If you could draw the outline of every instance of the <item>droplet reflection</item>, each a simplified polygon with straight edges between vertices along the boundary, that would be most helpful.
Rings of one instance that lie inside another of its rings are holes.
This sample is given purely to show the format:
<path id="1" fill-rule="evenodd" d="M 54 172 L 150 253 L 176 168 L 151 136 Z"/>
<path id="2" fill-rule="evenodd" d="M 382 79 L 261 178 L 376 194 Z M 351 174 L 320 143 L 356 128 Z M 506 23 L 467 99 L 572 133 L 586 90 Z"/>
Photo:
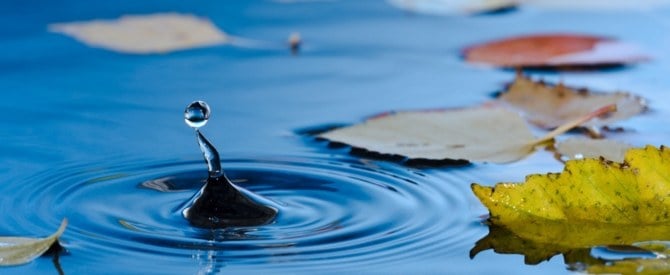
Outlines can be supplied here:
<path id="1" fill-rule="evenodd" d="M 184 115 L 186 124 L 191 127 L 197 129 L 205 125 L 209 119 L 210 113 L 210 109 L 207 103 L 203 101 L 194 101 L 185 108 Z"/>

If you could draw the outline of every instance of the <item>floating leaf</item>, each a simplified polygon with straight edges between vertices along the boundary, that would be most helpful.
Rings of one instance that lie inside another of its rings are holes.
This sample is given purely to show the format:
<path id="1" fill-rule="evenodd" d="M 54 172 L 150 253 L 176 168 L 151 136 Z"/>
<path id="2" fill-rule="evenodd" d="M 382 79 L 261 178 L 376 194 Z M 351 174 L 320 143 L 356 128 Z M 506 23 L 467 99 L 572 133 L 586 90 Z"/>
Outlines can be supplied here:
<path id="1" fill-rule="evenodd" d="M 584 159 L 567 161 L 563 173 L 536 174 L 527 176 L 525 183 L 499 183 L 492 187 L 487 187 L 476 184 L 471 185 L 473 192 L 490 211 L 490 221 L 495 224 L 504 226 L 518 234 L 514 229 L 524 230 L 523 227 L 529 223 L 542 224 L 555 223 L 578 226 L 589 223 L 601 224 L 608 226 L 634 225 L 638 226 L 647 225 L 670 224 L 670 179 L 670 150 L 664 147 L 658 149 L 652 146 L 637 148 L 627 151 L 624 163 L 618 163 L 601 159 Z"/>
<path id="2" fill-rule="evenodd" d="M 442 160 L 447 159 L 503 163 L 518 160 L 531 153 L 537 145 L 550 141 L 556 136 L 594 117 L 613 111 L 615 106 L 611 105 L 561 126 L 542 138 L 535 138 L 523 119 L 515 112 L 499 107 L 491 106 L 437 111 L 403 112 L 380 116 L 368 120 L 361 124 L 332 130 L 319 135 L 322 138 L 383 154 L 399 155 L 414 159 Z"/>
<path id="3" fill-rule="evenodd" d="M 464 51 L 465 60 L 472 63 L 479 63 L 502 67 L 575 67 L 606 66 L 636 63 L 650 59 L 644 54 L 636 46 L 624 43 L 613 39 L 595 36 L 571 34 L 539 34 L 514 37 L 492 41 L 468 47 Z"/>
<path id="4" fill-rule="evenodd" d="M 586 127 L 598 127 L 631 117 L 640 113 L 646 109 L 645 101 L 640 97 L 621 92 L 613 93 L 601 93 L 591 92 L 584 89 L 580 90 L 571 89 L 561 84 L 553 86 L 541 82 L 536 82 L 518 73 L 516 78 L 498 98 L 507 105 L 522 111 L 525 117 L 532 123 L 541 127 L 549 129 L 557 127 L 592 112 L 602 106 L 613 104 L 617 104 L 617 111 L 606 118 L 590 120 L 582 125 Z"/>
<path id="5" fill-rule="evenodd" d="M 87 45 L 124 53 L 145 54 L 164 53 L 174 51 L 222 44 L 228 42 L 228 36 L 220 30 L 207 19 L 197 17 L 192 15 L 173 13 L 162 13 L 147 15 L 127 15 L 114 20 L 98 20 L 53 24 L 49 26 L 50 31 L 64 34 L 72 37 Z"/>
<path id="6" fill-rule="evenodd" d="M 490 235 L 477 242 L 471 253 L 471 257 L 483 250 L 491 248 L 500 253 L 513 253 L 525 255 L 528 263 L 537 263 L 559 253 L 565 254 L 576 250 L 605 245 L 630 245 L 640 241 L 661 240 L 670 238 L 670 181 L 670 150 L 664 147 L 658 148 L 649 146 L 627 150 L 622 164 L 602 159 L 584 159 L 568 161 L 562 173 L 537 174 L 527 176 L 525 183 L 499 183 L 492 187 L 487 187 L 476 184 L 472 185 L 473 192 L 490 211 Z"/>
<path id="7" fill-rule="evenodd" d="M 623 162 L 625 152 L 632 147 L 631 145 L 613 140 L 601 139 L 572 138 L 557 143 L 555 144 L 556 152 L 561 155 L 566 159 L 598 158 L 602 157 L 608 160 L 619 162 Z"/>
<path id="8" fill-rule="evenodd" d="M 67 225 L 67 219 L 64 219 L 56 232 L 48 237 L 42 238 L 10 237 L 0 237 L 0 266 L 17 265 L 28 263 L 41 255 L 51 247 L 63 233 Z"/>
<path id="9" fill-rule="evenodd" d="M 513 8 L 517 6 L 519 1 L 511 0 L 387 0 L 390 4 L 404 10 L 412 12 L 417 12 L 431 14 L 447 15 L 456 14 L 474 14 L 492 12 Z"/>

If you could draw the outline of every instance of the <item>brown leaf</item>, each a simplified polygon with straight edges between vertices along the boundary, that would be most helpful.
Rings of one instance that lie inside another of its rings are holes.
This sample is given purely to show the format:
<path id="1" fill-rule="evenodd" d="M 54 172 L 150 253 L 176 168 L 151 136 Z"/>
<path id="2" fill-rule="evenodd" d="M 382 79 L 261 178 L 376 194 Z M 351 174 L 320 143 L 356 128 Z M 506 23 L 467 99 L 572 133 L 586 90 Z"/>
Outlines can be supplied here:
<path id="1" fill-rule="evenodd" d="M 650 59 L 634 46 L 608 38 L 588 35 L 566 34 L 538 34 L 501 39 L 471 46 L 463 50 L 466 61 L 473 63 L 481 63 L 503 67 L 580 67 L 617 65 L 635 63 Z"/>
<path id="2" fill-rule="evenodd" d="M 532 123 L 540 127 L 549 129 L 557 127 L 577 118 L 585 115 L 605 105 L 616 104 L 617 111 L 604 118 L 595 119 L 585 123 L 583 127 L 598 127 L 631 117 L 640 113 L 646 109 L 645 101 L 640 97 L 627 93 L 620 92 L 612 93 L 600 93 L 573 89 L 560 84 L 553 86 L 540 82 L 536 82 L 518 73 L 513 83 L 500 95 L 499 100 L 512 107 L 522 111 L 525 117 Z"/>

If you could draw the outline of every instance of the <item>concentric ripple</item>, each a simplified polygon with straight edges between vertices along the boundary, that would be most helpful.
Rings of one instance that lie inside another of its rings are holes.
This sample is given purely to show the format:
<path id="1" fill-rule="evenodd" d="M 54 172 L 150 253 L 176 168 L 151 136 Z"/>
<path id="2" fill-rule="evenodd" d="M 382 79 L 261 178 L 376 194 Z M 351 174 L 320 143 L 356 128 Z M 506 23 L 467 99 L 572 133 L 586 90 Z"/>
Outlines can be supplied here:
<path id="1" fill-rule="evenodd" d="M 70 259 L 81 264 L 89 264 L 93 261 L 115 261 L 117 256 L 132 267 L 133 272 L 153 273 L 157 270 L 179 273 L 212 272 L 231 266 L 244 270 L 259 270 L 263 269 L 299 271 L 320 270 L 324 271 L 351 270 L 389 264 L 400 260 L 406 262 L 433 254 L 446 255 L 455 248 L 472 245 L 461 241 L 468 224 L 466 216 L 453 210 L 459 205 L 464 205 L 464 195 L 443 186 L 451 183 L 394 164 L 347 159 L 311 157 L 283 157 L 258 159 L 226 159 L 221 162 L 228 176 L 233 182 L 266 198 L 279 207 L 279 214 L 271 224 L 255 227 L 243 227 L 209 230 L 192 227 L 180 216 L 185 204 L 202 185 L 207 174 L 203 162 L 126 162 L 116 165 L 99 165 L 71 166 L 38 175 L 12 190 L 16 199 L 0 202 L 2 209 L 17 209 L 4 221 L 18 229 L 43 228 L 46 232 L 66 216 L 71 222 L 62 240 L 70 255 L 60 260 L 66 262 Z M 161 264 L 160 269 L 152 269 L 154 264 Z"/>

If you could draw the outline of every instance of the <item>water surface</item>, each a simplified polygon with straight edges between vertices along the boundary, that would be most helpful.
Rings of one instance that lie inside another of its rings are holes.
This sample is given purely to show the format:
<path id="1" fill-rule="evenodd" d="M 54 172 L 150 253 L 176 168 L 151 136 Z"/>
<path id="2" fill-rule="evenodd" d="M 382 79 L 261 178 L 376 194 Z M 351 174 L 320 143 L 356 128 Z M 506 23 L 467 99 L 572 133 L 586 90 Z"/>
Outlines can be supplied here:
<path id="1" fill-rule="evenodd" d="M 472 261 L 467 252 L 489 230 L 479 222 L 486 211 L 468 189 L 471 182 L 491 184 L 500 181 L 520 181 L 528 173 L 558 171 L 563 167 L 547 152 L 539 152 L 519 162 L 507 165 L 478 164 L 455 168 L 409 168 L 393 162 L 347 155 L 347 148 L 336 149 L 296 134 L 296 129 L 329 123 L 354 123 L 367 116 L 389 110 L 465 106 L 481 103 L 513 77 L 513 72 L 474 67 L 461 62 L 459 49 L 471 43 L 518 34 L 540 32 L 577 32 L 612 36 L 641 45 L 654 55 L 654 61 L 617 70 L 576 72 L 536 72 L 532 75 L 602 90 L 626 89 L 648 98 L 653 112 L 619 123 L 632 131 L 611 136 L 637 145 L 667 143 L 668 121 L 670 81 L 664 73 L 670 70 L 666 49 L 670 46 L 668 10 L 603 12 L 575 12 L 526 9 L 503 14 L 468 17 L 409 14 L 380 1 L 300 1 L 293 3 L 258 1 L 168 1 L 156 2 L 118 1 L 109 4 L 78 1 L 50 3 L 35 1 L 9 1 L 0 10 L 0 88 L 3 92 L 0 106 L 6 115 L 0 116 L 0 175 L 1 235 L 49 234 L 64 216 L 72 221 L 62 240 L 68 252 L 59 259 L 65 274 L 109 273 L 118 274 L 182 274 L 224 272 L 319 273 L 353 272 L 406 274 L 419 273 L 490 274 L 504 270 L 514 274 L 568 274 L 560 255 L 536 266 L 524 266 L 522 256 L 482 252 Z M 231 35 L 264 41 L 259 48 L 224 46 L 148 56 L 124 55 L 84 46 L 69 38 L 45 31 L 48 23 L 167 11 L 191 13 L 207 17 Z M 204 132 L 218 148 L 231 179 L 279 204 L 283 208 L 274 224 L 255 228 L 237 228 L 213 233 L 189 227 L 176 210 L 190 197 L 207 174 L 191 130 L 182 123 L 183 106 L 199 98 L 212 105 L 212 118 Z M 56 273 L 51 258 L 43 256 L 30 264 L 1 270 L 18 274 Z M 291 32 L 300 32 L 305 45 L 296 57 L 284 46 Z M 172 183 L 171 193 L 146 188 L 141 184 L 159 179 Z"/>

